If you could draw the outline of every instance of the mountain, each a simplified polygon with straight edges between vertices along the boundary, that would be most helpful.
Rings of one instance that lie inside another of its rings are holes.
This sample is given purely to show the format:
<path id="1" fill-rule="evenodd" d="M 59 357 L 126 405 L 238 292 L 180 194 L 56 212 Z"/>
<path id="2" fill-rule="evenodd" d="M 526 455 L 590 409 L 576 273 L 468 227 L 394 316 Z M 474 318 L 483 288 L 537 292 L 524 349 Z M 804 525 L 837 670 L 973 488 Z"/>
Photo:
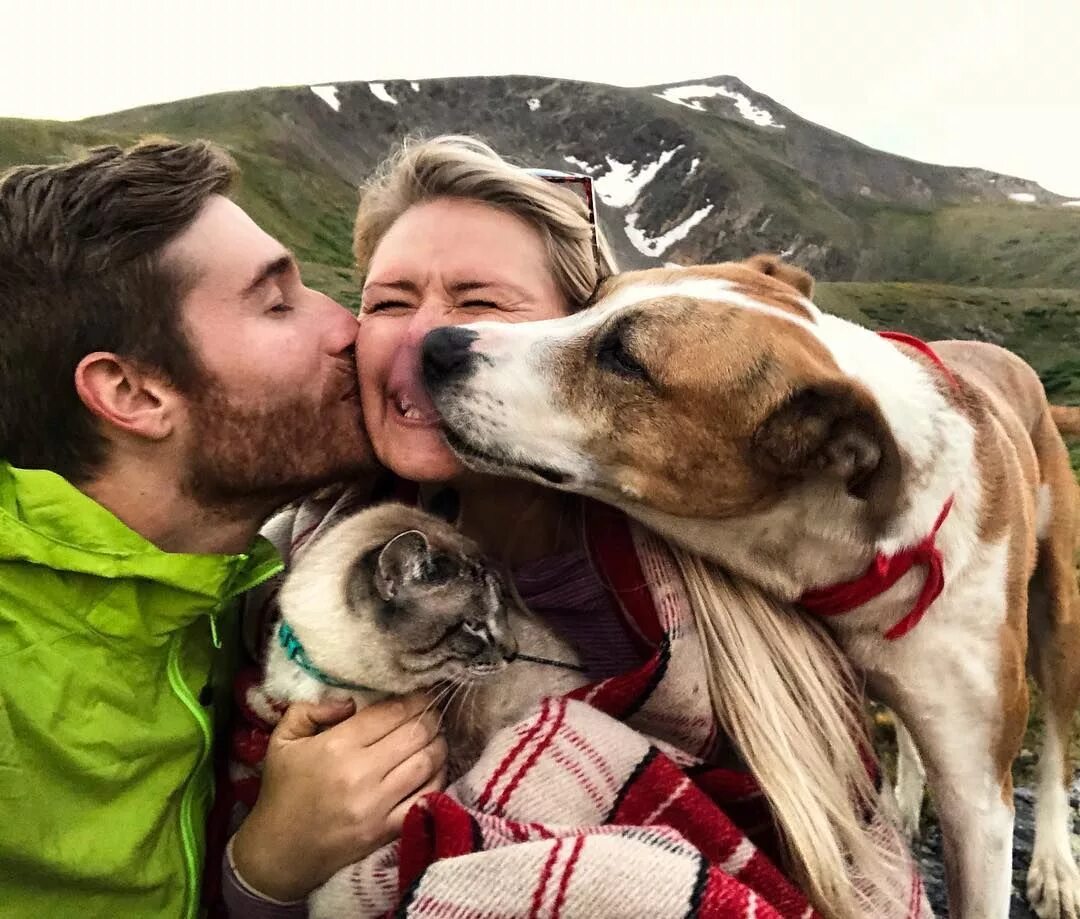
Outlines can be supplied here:
<path id="1" fill-rule="evenodd" d="M 808 120 L 730 76 L 633 89 L 521 75 L 262 89 L 183 100 L 69 123 L 0 119 L 0 165 L 65 158 L 98 143 L 127 143 L 146 133 L 212 138 L 231 149 L 244 171 L 239 200 L 261 224 L 295 249 L 313 283 L 354 306 L 357 299 L 349 249 L 356 186 L 405 135 L 476 133 L 518 163 L 587 172 L 594 178 L 603 220 L 624 267 L 740 258 L 757 250 L 777 251 L 821 278 L 821 305 L 875 327 L 893 325 L 931 336 L 980 337 L 1012 347 L 1036 365 L 1054 398 L 1080 402 L 1080 364 L 1071 347 L 1080 339 L 1080 201 L 1069 201 L 1032 182 L 979 169 L 935 166 L 877 151 Z"/>

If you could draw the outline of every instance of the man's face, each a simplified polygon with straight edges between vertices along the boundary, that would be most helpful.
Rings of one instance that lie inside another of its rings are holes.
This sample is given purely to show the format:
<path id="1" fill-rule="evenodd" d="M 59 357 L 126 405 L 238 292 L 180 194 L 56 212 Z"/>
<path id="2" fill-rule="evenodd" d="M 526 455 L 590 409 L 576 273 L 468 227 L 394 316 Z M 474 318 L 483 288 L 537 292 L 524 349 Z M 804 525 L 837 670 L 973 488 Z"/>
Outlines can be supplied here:
<path id="1" fill-rule="evenodd" d="M 184 395 L 188 411 L 186 486 L 198 500 L 209 505 L 283 502 L 316 487 L 372 468 L 371 450 L 362 422 L 353 349 L 357 320 L 339 304 L 304 285 L 292 255 L 279 243 L 262 231 L 240 207 L 222 196 L 211 197 L 198 218 L 163 254 L 182 271 L 194 274 L 194 283 L 181 305 L 182 326 L 203 369 L 200 385 Z"/>

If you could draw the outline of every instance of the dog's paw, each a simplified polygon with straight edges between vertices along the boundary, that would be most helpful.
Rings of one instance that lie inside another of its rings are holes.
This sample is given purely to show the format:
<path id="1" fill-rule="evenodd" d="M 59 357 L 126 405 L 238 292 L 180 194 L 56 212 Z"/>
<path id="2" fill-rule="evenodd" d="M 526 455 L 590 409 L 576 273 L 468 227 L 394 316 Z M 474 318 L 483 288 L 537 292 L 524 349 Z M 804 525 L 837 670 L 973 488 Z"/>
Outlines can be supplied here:
<path id="1" fill-rule="evenodd" d="M 1028 903 L 1041 919 L 1080 919 L 1080 872 L 1071 856 L 1054 853 L 1044 854 L 1036 853 L 1033 857 L 1027 880 Z"/>

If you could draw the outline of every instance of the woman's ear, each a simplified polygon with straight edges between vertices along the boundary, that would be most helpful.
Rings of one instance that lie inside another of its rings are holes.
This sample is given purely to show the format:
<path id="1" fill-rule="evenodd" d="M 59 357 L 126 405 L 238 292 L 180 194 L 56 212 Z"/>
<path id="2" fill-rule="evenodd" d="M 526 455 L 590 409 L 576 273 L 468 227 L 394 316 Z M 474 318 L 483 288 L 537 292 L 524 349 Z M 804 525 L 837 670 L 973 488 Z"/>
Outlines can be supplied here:
<path id="1" fill-rule="evenodd" d="M 76 367 L 74 375 L 75 388 L 80 399 L 93 416 L 109 427 L 149 440 L 163 440 L 174 431 L 176 391 L 157 375 L 149 373 L 135 362 L 109 352 L 95 352 L 85 356 Z"/>

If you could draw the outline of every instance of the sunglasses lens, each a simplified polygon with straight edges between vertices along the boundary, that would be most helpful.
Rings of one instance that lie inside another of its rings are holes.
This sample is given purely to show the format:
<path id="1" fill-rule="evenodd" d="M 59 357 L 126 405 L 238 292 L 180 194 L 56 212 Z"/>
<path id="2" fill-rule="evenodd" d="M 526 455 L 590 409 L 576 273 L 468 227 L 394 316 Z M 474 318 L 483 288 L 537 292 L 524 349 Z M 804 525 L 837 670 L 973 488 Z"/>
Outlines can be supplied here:
<path id="1" fill-rule="evenodd" d="M 587 207 L 589 223 L 592 229 L 594 254 L 598 265 L 600 264 L 599 249 L 597 239 L 597 218 L 595 198 L 592 178 L 588 175 L 568 173 L 542 168 L 529 168 L 526 172 L 550 183 L 569 187 L 575 194 L 579 196 Z"/>

